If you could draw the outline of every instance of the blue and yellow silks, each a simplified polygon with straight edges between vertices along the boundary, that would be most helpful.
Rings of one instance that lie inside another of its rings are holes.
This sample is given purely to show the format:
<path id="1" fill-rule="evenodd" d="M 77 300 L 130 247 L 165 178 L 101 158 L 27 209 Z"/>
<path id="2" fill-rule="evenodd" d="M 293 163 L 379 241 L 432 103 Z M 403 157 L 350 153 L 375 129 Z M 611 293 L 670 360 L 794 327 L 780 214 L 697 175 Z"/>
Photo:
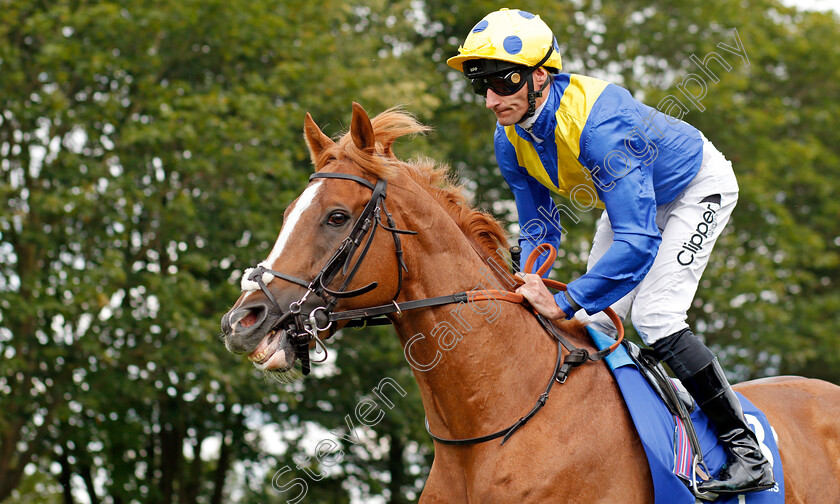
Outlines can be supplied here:
<path id="1" fill-rule="evenodd" d="M 697 174 L 702 160 L 703 141 L 700 132 L 691 126 L 637 101 L 624 88 L 593 78 L 571 74 L 554 75 L 544 107 L 528 132 L 518 125 L 504 127 L 497 124 L 495 135 L 496 156 L 501 172 L 515 196 L 519 219 L 523 262 L 538 243 L 548 242 L 558 248 L 563 233 L 560 220 L 566 218 L 576 221 L 579 214 L 598 208 L 606 209 L 614 234 L 614 243 L 599 261 L 584 275 L 569 284 L 568 295 L 588 313 L 594 314 L 613 304 L 636 286 L 646 274 L 656 256 L 661 237 L 655 222 L 657 206 L 672 202 Z M 555 296 L 558 305 L 570 317 L 575 311 L 562 293 Z M 572 204 L 556 206 L 550 192 L 566 196 Z"/>

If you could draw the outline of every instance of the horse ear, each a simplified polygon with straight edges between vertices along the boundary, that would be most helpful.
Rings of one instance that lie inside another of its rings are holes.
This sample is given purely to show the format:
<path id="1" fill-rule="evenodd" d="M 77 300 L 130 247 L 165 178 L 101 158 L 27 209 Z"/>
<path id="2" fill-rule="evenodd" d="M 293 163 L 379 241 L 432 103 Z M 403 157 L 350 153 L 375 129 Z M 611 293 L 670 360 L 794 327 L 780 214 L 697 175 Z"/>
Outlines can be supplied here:
<path id="1" fill-rule="evenodd" d="M 350 131 L 352 139 L 356 147 L 361 150 L 368 150 L 373 151 L 375 148 L 375 134 L 371 123 L 369 117 L 364 109 L 360 104 L 353 102 L 353 112 Z"/>
<path id="2" fill-rule="evenodd" d="M 309 149 L 312 162 L 317 168 L 317 161 L 320 155 L 325 149 L 334 144 L 334 142 L 326 135 L 321 130 L 314 121 L 309 113 L 307 111 L 304 123 L 304 136 Z"/>

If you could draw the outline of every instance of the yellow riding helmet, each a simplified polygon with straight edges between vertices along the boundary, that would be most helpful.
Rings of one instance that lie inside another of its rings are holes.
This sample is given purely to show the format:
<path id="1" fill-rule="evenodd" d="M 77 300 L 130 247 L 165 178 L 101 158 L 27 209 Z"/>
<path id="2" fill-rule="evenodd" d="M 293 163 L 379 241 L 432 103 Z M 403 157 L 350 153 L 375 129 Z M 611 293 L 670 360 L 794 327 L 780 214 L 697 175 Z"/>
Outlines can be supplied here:
<path id="1" fill-rule="evenodd" d="M 558 44 L 550 28 L 539 16 L 526 11 L 503 9 L 489 14 L 473 27 L 459 50 L 459 54 L 446 60 L 449 66 L 464 73 L 463 63 L 469 60 L 487 59 L 534 67 L 542 61 L 551 49 L 551 53 L 542 65 L 552 73 L 560 72 L 562 66 Z"/>

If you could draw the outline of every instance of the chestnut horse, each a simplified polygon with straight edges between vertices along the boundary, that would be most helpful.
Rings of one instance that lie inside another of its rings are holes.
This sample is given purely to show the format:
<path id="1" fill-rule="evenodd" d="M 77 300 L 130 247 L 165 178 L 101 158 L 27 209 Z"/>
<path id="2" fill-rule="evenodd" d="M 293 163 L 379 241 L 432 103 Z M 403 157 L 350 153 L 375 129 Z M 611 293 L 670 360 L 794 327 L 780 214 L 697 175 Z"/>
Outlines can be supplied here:
<path id="1" fill-rule="evenodd" d="M 423 158 L 406 163 L 396 158 L 390 147 L 398 137 L 427 130 L 407 114 L 390 109 L 371 121 L 360 105 L 354 104 L 350 131 L 336 142 L 325 135 L 307 113 L 304 130 L 316 172 L 307 188 L 287 209 L 280 235 L 268 258 L 243 281 L 243 293 L 221 322 L 228 350 L 248 357 L 260 369 L 282 374 L 301 358 L 308 367 L 305 343 L 318 336 L 325 339 L 333 329 L 326 318 L 353 310 L 360 317 L 368 307 L 392 305 L 389 315 L 413 368 L 431 432 L 443 438 L 470 438 L 502 430 L 530 411 L 552 376 L 559 349 L 530 311 L 516 304 L 490 300 L 407 309 L 406 303 L 466 291 L 512 286 L 511 279 L 490 263 L 505 264 L 496 251 L 507 242 L 503 230 L 492 217 L 469 207 L 460 189 L 449 182 L 444 169 Z M 579 366 L 564 384 L 554 387 L 544 408 L 503 445 L 496 441 L 460 447 L 435 442 L 435 457 L 420 503 L 650 503 L 655 498 L 643 448 L 609 369 L 600 362 Z M 840 387 L 816 380 L 785 376 L 740 384 L 737 389 L 764 411 L 776 430 L 785 474 L 786 503 L 821 503 L 840 501 Z M 591 348 L 585 329 L 576 322 L 562 322 L 558 328 L 577 346 Z"/>

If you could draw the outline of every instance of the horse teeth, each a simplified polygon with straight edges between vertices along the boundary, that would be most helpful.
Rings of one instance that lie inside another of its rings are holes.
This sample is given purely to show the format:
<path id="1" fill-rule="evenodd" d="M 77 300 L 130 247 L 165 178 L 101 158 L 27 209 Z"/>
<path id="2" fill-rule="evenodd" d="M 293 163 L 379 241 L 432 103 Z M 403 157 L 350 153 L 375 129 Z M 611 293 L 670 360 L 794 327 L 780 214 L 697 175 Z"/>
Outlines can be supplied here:
<path id="1" fill-rule="evenodd" d="M 266 357 L 268 355 L 267 348 L 263 348 L 260 352 L 254 352 L 248 356 L 249 360 L 256 363 L 263 361 Z M 277 330 L 271 330 L 265 335 L 263 341 L 257 347 L 265 347 L 269 346 L 268 340 L 272 338 L 276 334 Z"/>

